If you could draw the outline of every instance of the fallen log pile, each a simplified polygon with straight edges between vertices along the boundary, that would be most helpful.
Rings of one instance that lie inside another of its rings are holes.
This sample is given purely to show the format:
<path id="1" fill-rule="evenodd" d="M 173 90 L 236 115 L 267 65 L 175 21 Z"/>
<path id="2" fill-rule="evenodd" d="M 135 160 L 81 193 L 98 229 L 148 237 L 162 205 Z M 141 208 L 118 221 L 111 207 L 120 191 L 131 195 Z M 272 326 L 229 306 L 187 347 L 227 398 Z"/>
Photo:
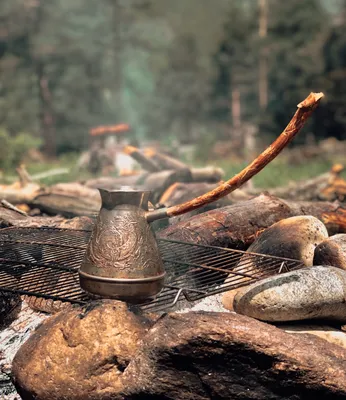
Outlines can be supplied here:
<path id="1" fill-rule="evenodd" d="M 124 150 L 135 157 L 146 170 L 132 175 L 117 177 L 103 177 L 81 182 L 73 182 L 46 187 L 32 181 L 24 166 L 17 169 L 19 181 L 9 185 L 0 185 L 0 198 L 14 205 L 25 205 L 30 209 L 36 209 L 42 213 L 54 216 L 58 214 L 67 217 L 71 217 L 97 214 L 100 208 L 100 198 L 97 188 L 102 188 L 113 190 L 126 186 L 151 191 L 150 201 L 154 204 L 159 203 L 164 192 L 177 183 L 208 183 L 217 185 L 223 175 L 223 171 L 219 168 L 210 167 L 200 168 L 193 168 L 186 166 L 179 161 L 164 155 L 154 155 L 163 161 L 155 168 L 152 160 L 137 149 L 132 147 Z M 190 195 L 194 198 L 194 191 Z"/>
<path id="2" fill-rule="evenodd" d="M 329 171 L 316 177 L 303 181 L 293 182 L 283 187 L 279 187 L 270 189 L 270 194 L 286 199 L 311 201 L 326 200 L 331 201 L 335 200 L 344 201 L 346 197 L 346 181 L 342 178 L 341 174 L 344 170 L 344 166 L 340 164 L 335 164 Z M 258 194 L 262 191 L 258 189 L 252 189 L 249 193 L 254 194 Z"/>

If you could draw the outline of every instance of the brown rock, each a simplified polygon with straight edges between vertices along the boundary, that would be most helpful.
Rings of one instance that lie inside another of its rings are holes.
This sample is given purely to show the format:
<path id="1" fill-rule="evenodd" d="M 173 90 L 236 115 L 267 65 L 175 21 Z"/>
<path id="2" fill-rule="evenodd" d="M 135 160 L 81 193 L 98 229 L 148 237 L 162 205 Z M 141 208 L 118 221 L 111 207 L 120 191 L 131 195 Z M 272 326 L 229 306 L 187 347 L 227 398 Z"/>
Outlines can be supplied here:
<path id="1" fill-rule="evenodd" d="M 325 240 L 318 245 L 315 250 L 314 257 L 313 261 L 314 265 L 327 265 L 337 267 L 346 270 L 346 234 L 337 234 Z"/>
<path id="2" fill-rule="evenodd" d="M 194 400 L 217 399 L 254 399 L 259 400 L 292 399 L 346 399 L 346 350 L 311 335 L 291 335 L 277 328 L 244 316 L 231 313 L 188 313 L 186 314 L 172 314 L 160 320 L 146 336 L 141 351 L 131 362 L 123 375 L 123 382 L 125 389 L 123 393 L 125 399 L 165 399 Z"/>
<path id="3" fill-rule="evenodd" d="M 150 326 L 148 320 L 136 315 L 129 311 L 125 303 L 114 301 L 94 302 L 83 308 L 79 307 L 64 311 L 48 319 L 40 326 L 20 349 L 15 356 L 12 367 L 14 383 L 22 399 L 48 400 L 65 399 L 103 399 L 122 390 L 121 376 L 133 355 L 137 350 L 144 335 Z"/>
<path id="4" fill-rule="evenodd" d="M 322 222 L 313 216 L 297 216 L 284 219 L 274 224 L 261 233 L 257 239 L 251 244 L 247 251 L 256 253 L 265 254 L 293 259 L 302 261 L 307 266 L 312 266 L 315 247 L 329 236 L 326 228 Z"/>

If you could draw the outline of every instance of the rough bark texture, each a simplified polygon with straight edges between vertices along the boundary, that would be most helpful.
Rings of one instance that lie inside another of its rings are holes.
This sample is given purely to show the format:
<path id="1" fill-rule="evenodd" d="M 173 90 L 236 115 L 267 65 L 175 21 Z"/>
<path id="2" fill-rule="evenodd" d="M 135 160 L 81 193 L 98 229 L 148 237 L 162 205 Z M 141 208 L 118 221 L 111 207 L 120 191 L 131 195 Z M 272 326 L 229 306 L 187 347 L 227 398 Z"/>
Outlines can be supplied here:
<path id="1" fill-rule="evenodd" d="M 340 175 L 344 168 L 339 164 L 335 164 L 330 171 L 313 178 L 303 181 L 293 182 L 285 186 L 270 189 L 270 193 L 275 196 L 286 199 L 306 201 L 319 201 L 317 200 L 332 201 L 337 200 L 344 201 L 346 194 L 346 182 Z M 262 189 L 252 189 L 250 192 L 254 194 L 259 194 Z"/>
<path id="2" fill-rule="evenodd" d="M 253 242 L 257 235 L 270 226 L 283 219 L 294 216 L 303 215 L 309 215 L 314 216 L 322 221 L 326 226 L 329 234 L 342 233 L 346 232 L 346 210 L 337 202 L 332 203 L 328 202 L 299 202 L 285 201 L 265 193 L 252 199 L 194 216 L 187 220 L 173 225 L 159 232 L 158 237 L 186 241 L 203 244 L 227 247 L 244 250 Z"/>
<path id="3" fill-rule="evenodd" d="M 158 322 L 145 338 L 140 354 L 134 358 L 123 375 L 123 384 L 126 389 L 124 399 L 165 399 L 194 400 L 219 399 L 265 400 L 284 399 L 346 399 L 346 353 L 345 349 L 309 335 L 292 335 L 274 327 L 240 315 L 229 313 L 188 313 L 186 314 L 172 314 Z"/>
<path id="4" fill-rule="evenodd" d="M 13 204 L 17 204 L 28 203 L 37 195 L 42 191 L 40 185 L 33 183 L 27 183 L 23 186 L 20 182 L 16 182 L 11 185 L 0 185 L 0 199 L 4 199 Z"/>
<path id="5" fill-rule="evenodd" d="M 157 163 L 153 160 L 149 158 L 144 154 L 137 148 L 133 146 L 128 145 L 123 149 L 124 153 L 130 156 L 141 165 L 141 167 L 147 171 L 152 172 L 157 172 L 161 170 L 161 169 Z"/>
<path id="6" fill-rule="evenodd" d="M 162 195 L 158 203 L 167 207 L 190 200 L 207 192 L 218 186 L 215 182 L 214 184 L 204 182 L 192 183 L 184 183 L 176 182 L 167 189 Z M 198 209 L 179 216 L 173 217 L 167 220 L 170 225 L 174 224 L 181 221 L 186 220 L 194 215 L 200 214 L 209 210 L 225 206 L 242 200 L 246 200 L 250 197 L 246 193 L 241 190 L 238 190 L 213 203 L 207 205 Z"/>
<path id="7" fill-rule="evenodd" d="M 0 206 L 0 228 L 15 227 L 49 227 L 56 228 L 79 229 L 91 229 L 94 223 L 92 219 L 88 217 L 77 217 L 70 219 L 66 219 L 60 216 L 48 217 L 35 217 L 25 216 L 13 210 Z"/>
<path id="8" fill-rule="evenodd" d="M 71 183 L 58 184 L 46 189 L 43 193 L 36 196 L 28 203 L 46 213 L 52 215 L 60 214 L 66 217 L 70 217 L 88 215 L 94 215 L 99 211 L 101 204 L 100 196 L 97 190 L 86 187 L 76 182 Z"/>

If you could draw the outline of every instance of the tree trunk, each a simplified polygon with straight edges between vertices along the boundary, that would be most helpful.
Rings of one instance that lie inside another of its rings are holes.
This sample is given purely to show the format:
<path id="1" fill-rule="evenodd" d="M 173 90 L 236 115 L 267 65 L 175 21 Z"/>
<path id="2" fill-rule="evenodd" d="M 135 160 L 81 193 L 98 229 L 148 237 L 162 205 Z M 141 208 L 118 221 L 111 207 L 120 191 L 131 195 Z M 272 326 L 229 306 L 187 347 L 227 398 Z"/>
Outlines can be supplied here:
<path id="1" fill-rule="evenodd" d="M 123 93 L 123 59 L 124 55 L 123 48 L 122 25 L 123 27 L 122 13 L 122 6 L 119 0 L 111 0 L 110 4 L 112 8 L 112 18 L 113 40 L 112 47 L 114 64 L 113 62 L 114 69 L 113 82 L 113 95 L 115 95 L 116 102 L 117 106 L 116 113 L 116 118 L 120 121 L 123 117 L 124 110 Z"/>
<path id="2" fill-rule="evenodd" d="M 55 130 L 53 112 L 51 92 L 50 92 L 48 84 L 48 79 L 45 75 L 44 70 L 44 65 L 39 59 L 36 63 L 36 72 L 39 89 L 40 111 L 40 125 L 41 135 L 44 140 L 44 147 L 43 145 L 44 153 L 49 157 L 54 158 L 56 155 L 56 134 Z"/>
<path id="3" fill-rule="evenodd" d="M 267 56 L 267 50 L 265 46 L 261 46 L 260 50 L 259 67 L 259 103 L 261 109 L 266 109 L 268 102 L 268 81 L 267 77 L 268 73 Z M 259 0 L 259 36 L 262 41 L 267 37 L 268 15 L 268 5 L 267 0 Z"/>
<path id="4" fill-rule="evenodd" d="M 53 158 L 56 156 L 56 136 L 52 102 L 52 96 L 50 91 L 48 78 L 45 73 L 45 65 L 39 54 L 32 54 L 32 61 L 38 89 L 39 99 L 39 120 L 41 137 L 43 138 L 43 150 L 46 155 Z M 42 21 L 44 20 L 44 6 L 42 1 L 37 5 L 36 18 L 35 33 L 39 35 Z"/>

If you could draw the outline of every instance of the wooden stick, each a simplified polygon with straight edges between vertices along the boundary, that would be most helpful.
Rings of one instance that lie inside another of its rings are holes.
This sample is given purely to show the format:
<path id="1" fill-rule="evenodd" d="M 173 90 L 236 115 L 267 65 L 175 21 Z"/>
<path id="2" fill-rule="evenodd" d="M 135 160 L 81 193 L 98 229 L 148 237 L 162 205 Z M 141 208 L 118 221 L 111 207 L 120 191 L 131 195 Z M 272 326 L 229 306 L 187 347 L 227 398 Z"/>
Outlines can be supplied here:
<path id="1" fill-rule="evenodd" d="M 16 168 L 16 171 L 19 177 L 19 180 L 22 187 L 26 186 L 27 184 L 32 182 L 32 179 L 26 169 L 24 164 L 21 164 L 20 166 Z"/>
<path id="2" fill-rule="evenodd" d="M 6 208 L 10 210 L 14 211 L 22 215 L 27 216 L 29 215 L 25 212 L 16 207 L 10 203 L 6 200 L 2 199 L 4 200 L 1 200 L 1 205 Z"/>
<path id="3" fill-rule="evenodd" d="M 157 162 L 162 168 L 163 169 L 189 169 L 189 166 L 181 161 L 165 154 L 158 153 L 158 152 L 151 148 L 149 148 L 144 150 L 144 154 L 150 159 L 154 160 L 154 162 Z"/>
<path id="4" fill-rule="evenodd" d="M 277 139 L 249 165 L 239 173 L 232 178 L 215 189 L 190 201 L 171 207 L 166 210 L 166 215 L 169 217 L 180 215 L 198 208 L 207 204 L 215 201 L 235 190 L 259 172 L 279 154 L 292 140 L 304 125 L 309 117 L 318 105 L 323 96 L 323 93 L 311 93 L 305 100 L 298 104 L 298 109 L 285 129 Z"/>
<path id="5" fill-rule="evenodd" d="M 125 146 L 123 150 L 125 154 L 129 155 L 135 160 L 146 170 L 150 172 L 157 172 L 161 170 L 161 169 L 156 162 L 155 162 L 151 159 L 147 157 L 142 153 L 141 153 L 139 149 L 133 146 L 127 145 L 129 146 Z"/>

